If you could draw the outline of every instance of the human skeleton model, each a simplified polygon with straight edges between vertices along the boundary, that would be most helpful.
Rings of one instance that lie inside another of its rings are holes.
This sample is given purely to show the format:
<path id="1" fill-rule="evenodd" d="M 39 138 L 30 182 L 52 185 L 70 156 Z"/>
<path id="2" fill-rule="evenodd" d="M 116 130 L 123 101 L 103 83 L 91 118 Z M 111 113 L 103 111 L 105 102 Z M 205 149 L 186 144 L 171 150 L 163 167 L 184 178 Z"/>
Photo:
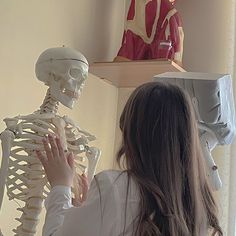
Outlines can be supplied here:
<path id="1" fill-rule="evenodd" d="M 129 8 L 121 47 L 115 60 L 119 61 L 127 59 L 134 60 L 156 59 L 163 58 L 174 60 L 178 63 L 182 64 L 183 45 L 184 35 L 180 15 L 174 7 L 173 5 L 175 0 L 132 0 Z"/>
<path id="2" fill-rule="evenodd" d="M 183 72 L 169 72 L 154 77 L 154 81 L 162 81 L 178 85 L 187 91 L 190 96 L 195 112 L 198 123 L 199 132 L 202 149 L 207 165 L 207 171 L 211 185 L 215 191 L 222 187 L 222 183 L 218 171 L 218 169 L 212 157 L 211 152 L 215 147 L 217 145 L 223 145 L 232 143 L 234 138 L 236 129 L 235 116 L 234 101 L 232 87 L 232 83 L 230 75 L 226 75 Z"/>
<path id="3" fill-rule="evenodd" d="M 21 217 L 17 220 L 21 223 L 14 231 L 16 236 L 31 236 L 35 235 L 38 218 L 42 208 L 42 202 L 48 192 L 49 187 L 45 173 L 34 151 L 39 150 L 44 151 L 42 143 L 42 138 L 47 134 L 57 135 L 62 141 L 64 149 L 74 153 L 75 159 L 76 172 L 80 174 L 87 171 L 88 181 L 90 182 L 94 174 L 97 162 L 100 156 L 100 150 L 95 147 L 89 147 L 88 142 L 95 140 L 94 136 L 83 130 L 74 123 L 71 119 L 66 116 L 60 117 L 57 113 L 59 102 L 72 109 L 75 101 L 78 99 L 88 74 L 88 63 L 85 57 L 80 53 L 72 49 L 61 47 L 63 48 L 52 48 L 45 51 L 41 54 L 36 64 L 36 75 L 38 79 L 46 84 L 49 88 L 45 98 L 39 110 L 29 115 L 3 119 L 8 127 L 1 133 L 2 149 L 3 150 L 0 177 L 0 207 L 2 203 L 5 182 L 7 189 L 7 194 L 10 199 L 15 199 L 23 201 L 25 203 L 23 208 L 17 209 L 22 212 Z M 80 198 L 80 191 L 78 188 L 78 178 L 74 177 L 74 186 L 73 191 L 76 199 Z"/>

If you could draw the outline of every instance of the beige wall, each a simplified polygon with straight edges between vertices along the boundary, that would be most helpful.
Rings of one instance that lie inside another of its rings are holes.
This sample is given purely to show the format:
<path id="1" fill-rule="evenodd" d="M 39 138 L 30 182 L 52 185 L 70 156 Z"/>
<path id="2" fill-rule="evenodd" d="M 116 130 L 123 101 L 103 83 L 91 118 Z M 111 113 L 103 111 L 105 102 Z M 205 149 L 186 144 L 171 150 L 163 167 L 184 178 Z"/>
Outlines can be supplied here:
<path id="1" fill-rule="evenodd" d="M 1 31 L 0 44 L 0 55 L 1 59 L 0 68 L 0 131 L 6 127 L 2 121 L 5 117 L 11 117 L 21 114 L 28 114 L 38 109 L 44 97 L 46 90 L 45 86 L 36 80 L 34 73 L 34 63 L 41 52 L 47 48 L 65 45 L 80 50 L 88 58 L 89 62 L 105 60 L 111 60 L 115 55 L 119 47 L 123 30 L 124 1 L 110 0 L 103 0 L 99 1 L 89 0 L 45 0 L 41 1 L 33 0 L 1 0 L 0 15 L 0 27 Z M 113 163 L 113 159 L 118 92 L 116 88 L 90 75 L 81 97 L 78 103 L 72 111 L 61 106 L 60 111 L 61 115 L 67 114 L 71 117 L 83 128 L 96 135 L 98 139 L 92 145 L 98 146 L 102 151 L 102 156 L 98 167 L 98 171 L 104 169 L 111 168 Z M 0 226 L 5 236 L 10 236 L 14 234 L 11 231 L 17 224 L 14 218 L 18 216 L 16 209 L 21 202 L 8 201 L 7 197 L 5 196 L 2 208 L 0 214 Z M 42 220 L 45 215 L 41 215 L 41 221 L 37 235 L 41 235 Z"/>
<path id="2" fill-rule="evenodd" d="M 118 91 L 117 111 L 117 118 L 116 127 L 115 140 L 114 151 L 114 155 L 112 156 L 116 157 L 117 152 L 119 149 L 122 139 L 121 132 L 119 126 L 119 122 L 120 116 L 127 101 L 130 95 L 134 89 L 135 88 L 119 88 Z M 117 161 L 116 163 L 116 158 L 114 158 L 114 162 L 113 166 L 114 168 L 118 168 Z"/>

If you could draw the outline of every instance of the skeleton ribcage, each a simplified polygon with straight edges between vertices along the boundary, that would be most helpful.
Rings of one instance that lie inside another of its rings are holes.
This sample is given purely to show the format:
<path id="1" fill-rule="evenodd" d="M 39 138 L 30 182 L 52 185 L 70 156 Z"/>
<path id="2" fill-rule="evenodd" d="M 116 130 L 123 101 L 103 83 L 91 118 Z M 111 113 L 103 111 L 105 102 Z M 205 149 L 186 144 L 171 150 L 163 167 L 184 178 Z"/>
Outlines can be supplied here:
<path id="1" fill-rule="evenodd" d="M 40 195 L 40 191 L 43 192 L 43 188 L 47 181 L 43 170 L 41 165 L 35 155 L 34 150 L 43 150 L 42 141 L 43 136 L 49 133 L 55 133 L 55 128 L 50 124 L 43 124 L 46 122 L 39 120 L 33 120 L 31 121 L 22 121 L 18 123 L 14 130 L 15 134 L 15 139 L 12 144 L 11 155 L 9 159 L 9 171 L 6 186 L 7 184 L 7 193 L 10 199 L 26 200 L 30 197 L 36 194 Z M 51 129 L 48 127 L 52 127 Z"/>
<path id="2" fill-rule="evenodd" d="M 37 119 L 21 118 L 12 126 L 8 127 L 15 135 L 15 139 L 13 140 L 11 152 L 9 159 L 9 164 L 8 175 L 6 184 L 7 188 L 7 194 L 10 199 L 16 199 L 25 202 L 25 206 L 19 209 L 22 213 L 21 217 L 17 219 L 21 224 L 14 232 L 18 235 L 34 235 L 36 231 L 36 226 L 38 222 L 38 217 L 41 210 L 42 201 L 48 194 L 50 187 L 41 164 L 35 154 L 35 150 L 39 150 L 44 151 L 42 140 L 44 136 L 50 134 L 59 136 L 62 141 L 64 149 L 74 153 L 75 157 L 76 172 L 80 174 L 86 170 L 88 163 L 87 159 L 85 155 L 88 147 L 88 142 L 92 139 L 87 133 L 80 130 L 77 127 L 70 123 L 66 123 L 63 118 L 56 116 L 49 119 Z"/>

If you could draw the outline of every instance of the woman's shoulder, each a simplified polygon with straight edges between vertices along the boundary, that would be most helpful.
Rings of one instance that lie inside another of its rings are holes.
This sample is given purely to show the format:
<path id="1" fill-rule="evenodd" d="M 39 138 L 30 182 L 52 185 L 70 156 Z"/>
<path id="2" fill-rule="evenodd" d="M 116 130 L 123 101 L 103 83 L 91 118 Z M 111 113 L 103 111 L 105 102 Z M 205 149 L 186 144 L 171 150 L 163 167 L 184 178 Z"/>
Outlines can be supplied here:
<path id="1" fill-rule="evenodd" d="M 122 195 L 126 193 L 127 191 L 127 187 L 128 187 L 130 195 L 138 195 L 138 189 L 136 184 L 132 177 L 129 178 L 127 171 L 113 170 L 106 170 L 99 173 L 95 176 L 95 179 L 98 185 L 102 187 L 103 190 L 108 191 L 117 191 Z"/>
<path id="2" fill-rule="evenodd" d="M 126 172 L 125 171 L 115 170 L 105 170 L 103 171 L 102 171 L 95 175 L 95 177 L 96 181 L 100 182 L 104 182 L 109 183 L 113 185 L 114 184 L 118 181 L 120 182 L 121 178 L 122 180 L 126 180 L 128 177 Z"/>
<path id="3" fill-rule="evenodd" d="M 95 175 L 93 180 L 92 180 L 89 192 L 89 196 L 90 195 L 92 199 L 97 195 L 97 193 L 102 196 L 111 195 L 115 193 L 117 188 L 121 188 L 121 186 L 117 186 L 117 182 L 118 180 L 120 184 L 120 182 L 121 177 L 124 181 L 124 175 L 122 171 L 111 170 L 107 170 L 105 171 L 99 172 L 99 173 Z"/>

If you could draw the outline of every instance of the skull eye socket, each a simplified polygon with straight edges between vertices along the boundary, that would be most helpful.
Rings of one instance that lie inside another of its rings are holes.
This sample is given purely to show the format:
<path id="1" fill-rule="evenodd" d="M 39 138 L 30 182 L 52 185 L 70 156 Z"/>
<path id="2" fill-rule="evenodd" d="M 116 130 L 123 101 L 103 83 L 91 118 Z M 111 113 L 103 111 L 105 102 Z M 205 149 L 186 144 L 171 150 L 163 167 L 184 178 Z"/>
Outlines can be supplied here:
<path id="1" fill-rule="evenodd" d="M 71 68 L 69 71 L 70 76 L 71 76 L 76 79 L 80 79 L 81 74 L 81 70 L 77 68 Z"/>

